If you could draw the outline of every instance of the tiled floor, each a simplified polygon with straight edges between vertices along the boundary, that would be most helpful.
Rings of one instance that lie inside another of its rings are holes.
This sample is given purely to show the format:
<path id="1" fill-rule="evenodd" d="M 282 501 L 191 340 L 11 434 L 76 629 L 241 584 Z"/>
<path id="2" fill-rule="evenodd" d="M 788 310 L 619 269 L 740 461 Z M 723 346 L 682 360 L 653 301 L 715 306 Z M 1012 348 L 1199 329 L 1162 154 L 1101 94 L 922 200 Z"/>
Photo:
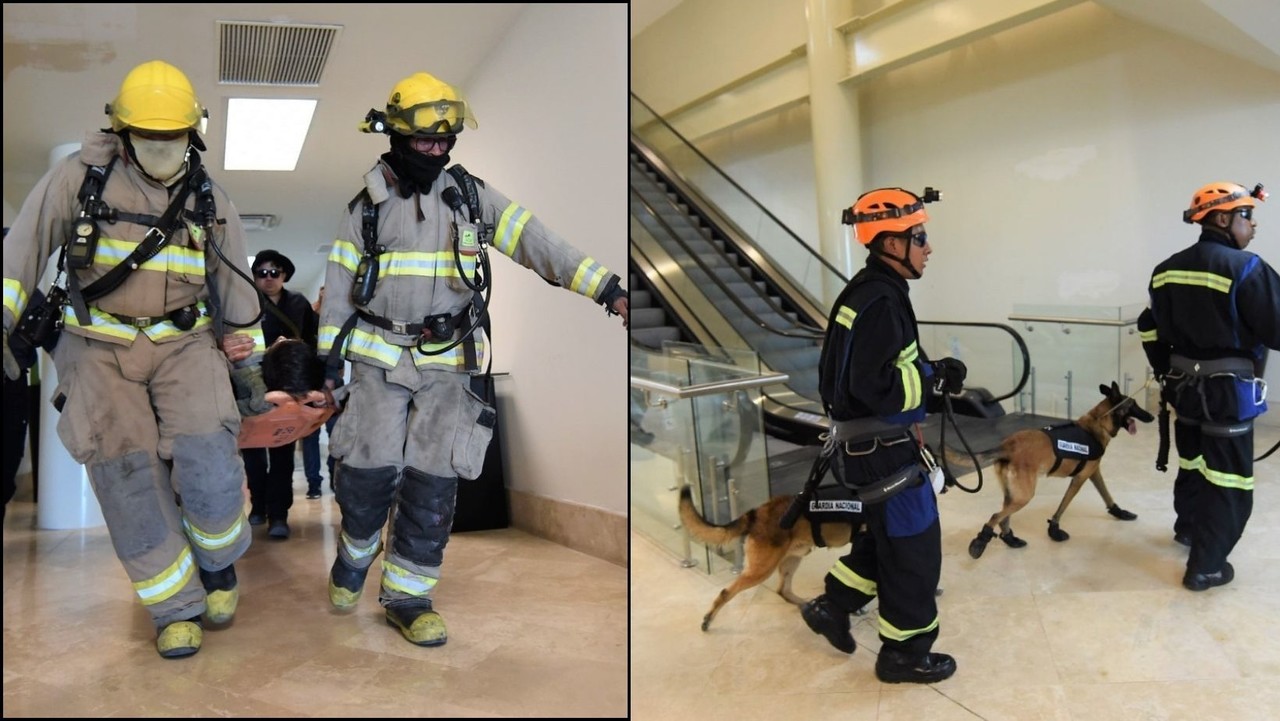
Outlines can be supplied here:
<path id="1" fill-rule="evenodd" d="M 1062 519 L 1071 540 L 1055 544 L 1044 531 L 1066 485 L 1060 478 L 1041 482 L 1038 496 L 1012 519 L 1013 529 L 1030 544 L 1017 551 L 994 540 L 979 560 L 968 557 L 967 544 L 1000 504 L 999 482 L 987 471 L 983 491 L 973 495 L 953 490 L 941 497 L 943 544 L 941 631 L 935 649 L 955 656 L 959 671 L 949 680 L 930 686 L 880 684 L 872 671 L 879 647 L 874 611 L 854 619 L 858 651 L 848 657 L 808 630 L 796 609 L 773 592 L 777 577 L 729 602 L 706 634 L 698 626 L 718 591 L 734 578 L 726 571 L 709 576 L 704 568 L 682 569 L 679 558 L 632 529 L 632 717 L 638 721 L 824 719 L 847 721 L 929 720 L 1272 721 L 1280 717 L 1280 454 L 1257 464 L 1254 514 L 1231 559 L 1237 579 L 1227 586 L 1193 594 L 1180 586 L 1187 551 L 1172 541 L 1171 473 L 1155 472 L 1155 426 L 1144 426 L 1136 437 L 1120 436 L 1109 449 L 1103 469 L 1116 502 L 1140 517 L 1124 523 L 1107 515 L 1095 491 L 1086 486 Z M 793 588 L 804 598 L 821 593 L 823 575 L 840 552 L 819 548 L 801 563 Z M 1280 427 L 1258 428 L 1259 454 L 1280 436 Z M 960 479 L 972 488 L 975 474 Z"/>
<path id="2" fill-rule="evenodd" d="M 627 709 L 627 576 L 624 568 L 513 529 L 459 533 L 450 540 L 435 605 L 448 622 L 449 643 L 436 649 L 412 646 L 386 624 L 377 599 L 378 573 L 370 573 L 359 608 L 349 615 L 331 610 L 326 595 L 327 572 L 334 558 L 339 512 L 327 488 L 320 500 L 307 500 L 298 474 L 289 541 L 268 541 L 263 526 L 255 527 L 253 544 L 236 566 L 242 593 L 236 621 L 226 630 L 206 630 L 203 649 L 193 657 L 165 661 L 154 650 L 154 631 L 113 551 L 105 527 L 86 530 L 35 530 L 35 506 L 23 492 L 8 506 L 3 533 L 3 716 L 99 717 L 624 717 Z"/>

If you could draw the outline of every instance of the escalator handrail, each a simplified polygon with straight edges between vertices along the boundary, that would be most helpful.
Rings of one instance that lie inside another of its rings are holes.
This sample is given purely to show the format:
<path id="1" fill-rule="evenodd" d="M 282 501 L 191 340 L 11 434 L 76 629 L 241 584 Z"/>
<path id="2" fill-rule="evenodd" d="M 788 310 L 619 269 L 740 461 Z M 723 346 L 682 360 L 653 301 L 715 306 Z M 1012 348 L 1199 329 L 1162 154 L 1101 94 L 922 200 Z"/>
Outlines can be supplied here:
<path id="1" fill-rule="evenodd" d="M 1004 395 L 993 397 L 991 402 L 998 402 L 1012 397 L 1021 392 L 1029 380 L 1031 365 L 1030 367 L 1029 349 L 1020 334 L 1013 327 L 1000 323 L 919 320 L 919 325 L 961 326 L 970 327 L 987 327 L 1002 330 L 1010 335 L 1019 349 L 1023 363 L 1023 370 L 1021 378 L 1012 391 Z"/>
<path id="2" fill-rule="evenodd" d="M 843 281 L 847 282 L 847 278 L 819 253 L 815 251 L 750 193 L 725 172 L 692 143 L 681 134 L 666 120 L 633 92 L 630 92 L 631 98 L 645 109 L 663 126 L 668 130 L 705 163 L 770 219 L 784 232 L 807 254 Z"/>
<path id="3" fill-rule="evenodd" d="M 798 338 L 810 340 L 819 340 L 823 338 L 823 333 L 820 329 L 797 323 L 792 326 L 802 331 L 786 330 L 775 328 L 746 306 L 736 293 L 731 292 L 724 283 L 657 212 L 649 202 L 641 196 L 636 188 L 629 187 L 632 194 L 638 202 L 642 204 L 653 219 L 662 226 L 669 236 L 728 298 L 736 305 L 751 322 L 762 330 L 771 334 L 791 338 Z M 749 285 L 753 282 L 743 274 L 741 267 L 729 263 Z M 784 312 L 766 296 L 766 303 L 785 317 Z"/>

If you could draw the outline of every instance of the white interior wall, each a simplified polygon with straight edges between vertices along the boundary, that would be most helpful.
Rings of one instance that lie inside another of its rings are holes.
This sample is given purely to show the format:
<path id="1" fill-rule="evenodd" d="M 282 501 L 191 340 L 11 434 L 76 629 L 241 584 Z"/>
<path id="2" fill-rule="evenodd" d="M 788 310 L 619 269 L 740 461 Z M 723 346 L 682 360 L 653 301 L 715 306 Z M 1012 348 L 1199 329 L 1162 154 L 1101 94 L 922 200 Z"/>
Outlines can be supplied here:
<path id="1" fill-rule="evenodd" d="M 1166 256 L 1196 240 L 1198 230 L 1179 219 L 1195 188 L 1216 180 L 1279 183 L 1280 74 L 1178 36 L 1126 19 L 1089 2 L 888 73 L 860 88 L 861 133 L 868 186 L 899 185 L 918 191 L 928 184 L 945 191 L 944 202 L 929 207 L 933 254 L 927 275 L 911 286 L 921 319 L 1003 322 L 1018 304 L 1105 307 L 1144 304 L 1151 268 Z M 812 136 L 798 111 L 789 110 L 705 137 L 699 146 L 802 237 L 816 243 L 814 188 Z M 691 11 L 673 20 L 687 6 L 716 7 L 717 1 L 686 2 L 636 39 L 644 54 L 633 56 L 632 83 L 638 94 L 665 92 L 667 107 L 676 107 L 713 89 L 676 75 L 651 76 L 649 60 L 665 42 L 709 35 L 722 23 Z M 1261 207 L 1258 234 L 1250 250 L 1280 266 L 1280 208 Z M 707 53 L 670 44 L 665 65 Z M 761 49 L 756 61 L 737 59 L 737 67 L 759 66 L 771 60 L 772 49 Z M 1269 364 L 1267 380 L 1280 389 L 1280 360 Z M 729 81 L 704 69 L 699 76 L 721 84 Z"/>
<path id="2" fill-rule="evenodd" d="M 626 279 L 627 198 L 626 141 L 628 16 L 626 4 L 530 4 L 501 46 L 465 88 L 480 125 L 465 132 L 451 157 L 525 207 L 569 242 Z M 620 319 L 584 297 L 549 285 L 534 273 L 491 250 L 493 285 L 492 306 L 494 370 L 511 373 L 497 382 L 499 393 L 509 399 L 502 416 L 508 488 L 624 514 L 628 506 L 626 408 L 628 383 L 627 336 Z M 528 92 L 513 95 L 498 89 L 511 87 L 514 76 Z"/>

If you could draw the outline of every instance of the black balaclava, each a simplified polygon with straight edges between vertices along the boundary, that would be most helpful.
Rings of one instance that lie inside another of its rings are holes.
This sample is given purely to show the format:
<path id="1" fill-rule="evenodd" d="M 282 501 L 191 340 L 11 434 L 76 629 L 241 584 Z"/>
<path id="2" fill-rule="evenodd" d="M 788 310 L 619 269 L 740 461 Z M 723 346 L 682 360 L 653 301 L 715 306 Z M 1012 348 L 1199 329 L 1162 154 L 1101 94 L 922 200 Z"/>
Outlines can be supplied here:
<path id="1" fill-rule="evenodd" d="M 397 175 L 399 193 L 406 198 L 416 191 L 422 193 L 428 192 L 436 179 L 449 162 L 449 153 L 437 156 L 432 156 L 417 152 L 410 145 L 410 136 L 392 132 L 390 136 L 391 150 L 381 156 Z M 457 135 L 452 135 L 448 139 L 447 148 L 450 152 L 456 143 Z"/>

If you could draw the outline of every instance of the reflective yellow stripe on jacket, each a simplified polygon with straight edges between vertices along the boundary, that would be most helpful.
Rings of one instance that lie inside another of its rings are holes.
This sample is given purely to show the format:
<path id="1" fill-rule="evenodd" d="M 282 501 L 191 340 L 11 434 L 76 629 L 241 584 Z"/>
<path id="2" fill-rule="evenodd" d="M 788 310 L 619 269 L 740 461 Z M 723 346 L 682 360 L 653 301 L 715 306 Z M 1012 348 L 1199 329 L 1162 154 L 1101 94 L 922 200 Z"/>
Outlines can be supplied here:
<path id="1" fill-rule="evenodd" d="M 919 355 L 917 343 L 913 340 L 899 355 L 895 365 L 899 368 L 902 378 L 904 394 L 903 411 L 916 409 L 923 401 L 921 376 L 915 362 Z"/>
<path id="2" fill-rule="evenodd" d="M 1203 287 L 1229 294 L 1233 282 L 1231 278 L 1205 272 L 1170 270 L 1158 274 L 1153 277 L 1151 283 L 1153 289 L 1161 287 L 1167 284 L 1174 284 Z"/>

